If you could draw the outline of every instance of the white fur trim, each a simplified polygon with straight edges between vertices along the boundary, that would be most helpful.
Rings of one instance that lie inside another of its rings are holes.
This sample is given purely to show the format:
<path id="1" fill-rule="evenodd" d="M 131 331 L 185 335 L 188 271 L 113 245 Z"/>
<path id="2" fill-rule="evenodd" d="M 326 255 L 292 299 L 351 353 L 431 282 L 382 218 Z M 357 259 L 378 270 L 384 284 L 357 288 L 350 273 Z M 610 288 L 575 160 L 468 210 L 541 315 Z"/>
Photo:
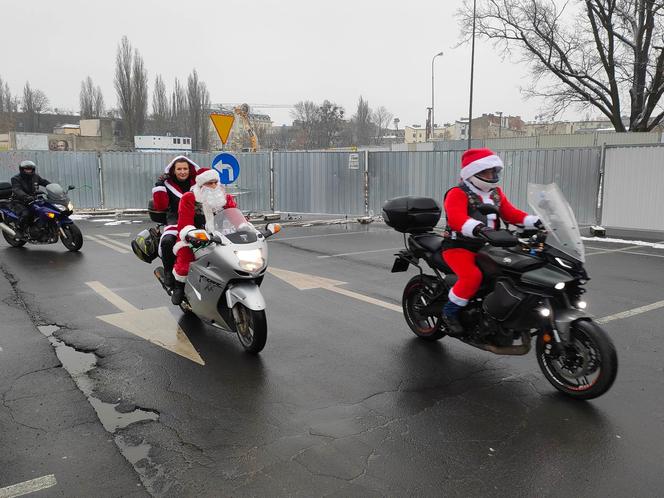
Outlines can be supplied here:
<path id="1" fill-rule="evenodd" d="M 219 181 L 220 179 L 219 175 L 217 171 L 213 169 L 208 170 L 201 173 L 196 176 L 196 185 L 200 187 L 201 186 L 210 181 L 215 180 Z"/>
<path id="2" fill-rule="evenodd" d="M 539 222 L 539 217 L 534 215 L 527 215 L 524 219 L 523 224 L 525 228 L 534 228 L 535 222 L 536 224 L 538 220 Z"/>
<path id="3" fill-rule="evenodd" d="M 164 183 L 166 187 L 169 190 L 176 196 L 180 199 L 183 195 L 184 194 L 180 191 L 167 180 Z"/>
<path id="4" fill-rule="evenodd" d="M 164 186 L 155 186 L 154 188 L 153 186 L 152 192 L 153 194 L 157 192 L 166 192 L 166 187 Z"/>
<path id="5" fill-rule="evenodd" d="M 185 247 L 189 247 L 189 244 L 183 241 L 180 241 L 176 243 L 173 248 L 173 252 L 176 256 L 178 252 L 178 251 L 183 248 Z"/>
<path id="6" fill-rule="evenodd" d="M 188 275 L 182 275 L 178 274 L 174 269 L 172 272 L 174 277 L 176 281 L 181 282 L 186 282 L 187 276 Z"/>
<path id="7" fill-rule="evenodd" d="M 469 237 L 474 237 L 473 232 L 474 228 L 483 223 L 480 221 L 472 218 L 468 218 L 466 221 L 462 226 L 461 232 L 464 236 Z"/>
<path id="8" fill-rule="evenodd" d="M 467 165 L 461 169 L 461 178 L 465 180 L 486 169 L 497 168 L 501 170 L 504 168 L 502 160 L 496 155 L 490 155 L 477 160 Z"/>
<path id="9" fill-rule="evenodd" d="M 448 297 L 450 301 L 459 306 L 463 307 L 467 306 L 469 300 L 458 297 L 455 293 L 454 293 L 452 289 L 449 292 Z"/>
<path id="10" fill-rule="evenodd" d="M 164 171 L 167 175 L 170 171 L 171 166 L 172 167 L 175 162 L 182 160 L 186 161 L 191 165 L 193 166 L 196 171 L 197 171 L 202 168 L 194 162 L 194 161 L 187 157 L 183 155 L 178 155 L 172 159 L 166 167 Z"/>
<path id="11" fill-rule="evenodd" d="M 186 236 L 190 231 L 195 230 L 196 230 L 196 227 L 192 225 L 187 225 L 181 230 L 180 230 L 179 234 L 178 234 L 181 241 L 184 241 Z"/>

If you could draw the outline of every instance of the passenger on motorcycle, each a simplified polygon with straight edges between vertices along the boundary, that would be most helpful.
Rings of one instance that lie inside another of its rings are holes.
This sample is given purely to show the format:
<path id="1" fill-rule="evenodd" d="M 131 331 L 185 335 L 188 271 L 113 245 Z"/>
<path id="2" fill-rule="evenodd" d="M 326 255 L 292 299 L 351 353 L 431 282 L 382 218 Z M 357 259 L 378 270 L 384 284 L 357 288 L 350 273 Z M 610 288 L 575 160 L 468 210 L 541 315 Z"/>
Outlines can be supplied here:
<path id="1" fill-rule="evenodd" d="M 158 211 L 167 211 L 167 225 L 162 234 L 159 245 L 159 254 L 162 258 L 164 271 L 164 284 L 172 288 L 175 282 L 172 272 L 175 261 L 175 256 L 173 249 L 177 239 L 178 208 L 182 196 L 189 191 L 195 183 L 195 178 L 200 167 L 193 161 L 185 156 L 179 155 L 168 164 L 152 190 L 154 209 Z"/>
<path id="2" fill-rule="evenodd" d="M 178 240 L 173 249 L 176 259 L 173 274 L 176 281 L 172 296 L 172 303 L 179 306 L 184 296 L 184 287 L 190 264 L 195 258 L 192 249 L 194 245 L 186 240 L 186 236 L 190 231 L 203 228 L 210 232 L 214 231 L 214 215 L 223 209 L 237 207 L 236 201 L 232 195 L 226 193 L 224 188 L 220 185 L 218 171 L 211 169 L 201 169 L 196 177 L 195 184 L 190 191 L 183 195 L 179 204 L 177 229 Z"/>
<path id="3" fill-rule="evenodd" d="M 512 205 L 498 184 L 503 166 L 502 160 L 491 149 L 468 149 L 462 156 L 461 183 L 445 193 L 444 206 L 447 222 L 446 230 L 450 235 L 443 246 L 442 256 L 446 263 L 459 278 L 449 292 L 448 300 L 443 309 L 443 321 L 450 335 L 463 335 L 463 327 L 458 318 L 459 313 L 468 303 L 478 290 L 482 281 L 482 273 L 476 264 L 476 253 L 486 242 L 482 235 L 497 228 L 499 224 L 496 214 L 483 215 L 478 208 L 481 204 L 492 204 L 498 208 L 500 218 L 509 224 L 520 225 L 530 228 L 541 226 L 539 218 L 528 214 Z"/>
<path id="4" fill-rule="evenodd" d="M 26 159 L 19 164 L 19 173 L 11 178 L 12 191 L 14 202 L 13 208 L 19 217 L 18 226 L 22 233 L 16 234 L 22 237 L 29 227 L 32 221 L 32 214 L 29 206 L 34 201 L 40 186 L 46 186 L 52 183 L 36 174 L 36 166 L 34 162 Z"/>

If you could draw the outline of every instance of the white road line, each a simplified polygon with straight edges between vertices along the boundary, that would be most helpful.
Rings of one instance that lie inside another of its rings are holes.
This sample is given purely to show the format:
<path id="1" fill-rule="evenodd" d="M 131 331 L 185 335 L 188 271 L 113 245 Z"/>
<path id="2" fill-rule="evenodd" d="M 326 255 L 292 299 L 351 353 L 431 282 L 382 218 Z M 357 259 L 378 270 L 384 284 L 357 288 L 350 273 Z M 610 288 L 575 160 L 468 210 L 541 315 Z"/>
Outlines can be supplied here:
<path id="1" fill-rule="evenodd" d="M 17 497 L 29 494 L 52 487 L 58 484 L 54 474 L 45 476 L 2 488 L 0 488 L 0 498 L 10 498 Z"/>
<path id="2" fill-rule="evenodd" d="M 364 254 L 382 252 L 398 250 L 402 248 L 385 248 L 387 249 L 370 250 L 366 251 L 362 251 L 343 253 L 336 254 L 330 255 L 318 256 L 319 259 L 325 259 L 339 257 Z"/>
<path id="3" fill-rule="evenodd" d="M 134 312 L 139 310 L 130 303 L 113 292 L 101 283 L 97 281 L 90 282 L 85 282 L 89 287 L 114 305 L 123 312 Z"/>
<path id="4" fill-rule="evenodd" d="M 284 241 L 305 239 L 314 238 L 331 237 L 335 236 L 352 235 L 374 233 L 380 233 L 375 231 L 371 232 L 367 231 L 360 231 L 356 232 L 344 232 L 328 234 L 312 235 L 292 237 L 272 239 L 271 243 Z"/>
<path id="5" fill-rule="evenodd" d="M 664 300 L 654 303 L 618 313 L 601 318 L 597 320 L 597 323 L 604 324 L 613 321 L 627 318 L 654 310 L 664 308 Z"/>
<path id="6" fill-rule="evenodd" d="M 595 251 L 595 252 L 588 254 L 588 256 L 593 255 L 609 253 L 623 252 L 629 250 L 639 248 L 643 246 L 637 245 L 633 245 L 627 247 L 616 249 L 611 249 L 589 248 L 591 249 Z"/>
<path id="7" fill-rule="evenodd" d="M 664 255 L 652 254 L 644 253 L 633 251 L 623 251 L 628 254 L 629 254 L 645 256 L 652 257 L 664 258 Z"/>
<path id="8" fill-rule="evenodd" d="M 129 253 L 129 251 L 118 247 L 108 243 L 102 240 L 90 235 L 85 235 L 85 238 L 92 241 L 116 251 L 120 253 L 125 254 Z"/>
<path id="9" fill-rule="evenodd" d="M 103 235 L 97 234 L 96 237 L 103 240 L 107 242 L 115 245 L 125 250 L 132 248 L 127 244 L 114 240 L 109 237 Z"/>
<path id="10" fill-rule="evenodd" d="M 326 287 L 327 290 L 333 292 L 358 300 L 381 307 L 394 311 L 401 313 L 404 309 L 402 307 L 364 295 L 341 287 Z"/>

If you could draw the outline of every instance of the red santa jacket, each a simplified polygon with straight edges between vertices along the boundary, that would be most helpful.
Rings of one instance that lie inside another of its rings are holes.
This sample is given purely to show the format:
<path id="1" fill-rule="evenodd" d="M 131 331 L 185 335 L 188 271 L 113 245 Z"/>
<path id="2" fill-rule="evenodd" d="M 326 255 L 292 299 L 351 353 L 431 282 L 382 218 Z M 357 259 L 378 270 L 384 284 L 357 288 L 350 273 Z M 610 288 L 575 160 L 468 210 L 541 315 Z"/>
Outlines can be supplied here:
<path id="1" fill-rule="evenodd" d="M 205 219 L 200 208 L 200 204 L 197 205 L 194 193 L 190 191 L 184 194 L 181 199 L 179 204 L 177 229 L 179 240 L 174 251 L 175 252 L 185 245 L 183 242 L 187 233 L 192 230 L 205 228 Z M 237 204 L 234 197 L 230 194 L 226 194 L 226 204 L 223 209 L 233 208 L 237 208 Z"/>
<path id="2" fill-rule="evenodd" d="M 495 193 L 481 191 L 466 183 L 463 188 L 459 186 L 449 190 L 445 197 L 444 204 L 448 229 L 461 238 L 473 238 L 473 231 L 479 224 L 485 224 L 489 227 L 494 229 L 498 227 L 497 219 L 495 214 L 490 214 L 485 217 L 476 212 L 471 212 L 468 194 L 479 196 L 482 203 L 495 205 L 494 198 L 499 206 L 499 214 L 501 219 L 510 224 L 517 224 L 532 227 L 537 222 L 538 217 L 530 215 L 514 206 L 508 199 L 500 187 L 497 188 Z"/>

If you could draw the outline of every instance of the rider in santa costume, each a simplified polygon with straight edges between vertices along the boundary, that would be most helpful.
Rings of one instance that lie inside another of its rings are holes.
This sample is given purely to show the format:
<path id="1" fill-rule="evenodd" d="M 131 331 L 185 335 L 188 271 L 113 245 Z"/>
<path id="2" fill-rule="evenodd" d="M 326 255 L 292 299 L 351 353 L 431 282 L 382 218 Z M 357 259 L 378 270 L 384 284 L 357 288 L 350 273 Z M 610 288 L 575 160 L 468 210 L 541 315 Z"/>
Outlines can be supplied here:
<path id="1" fill-rule="evenodd" d="M 183 195 L 179 204 L 177 230 L 178 238 L 173 250 L 176 256 L 176 260 L 173 272 L 176 281 L 172 296 L 172 303 L 177 305 L 181 303 L 184 296 L 184 289 L 186 278 L 189 272 L 189 267 L 195 258 L 192 248 L 194 243 L 187 241 L 186 235 L 193 230 L 204 229 L 211 234 L 214 230 L 214 215 L 223 209 L 236 208 L 237 204 L 233 196 L 227 193 L 219 182 L 219 173 L 213 169 L 201 168 L 196 177 L 195 184 L 190 191 Z"/>
<path id="2" fill-rule="evenodd" d="M 475 262 L 477 251 L 487 243 L 482 235 L 499 227 L 496 214 L 483 215 L 478 208 L 480 204 L 492 204 L 498 208 L 500 218 L 507 223 L 531 228 L 541 226 L 539 218 L 518 209 L 511 204 L 498 184 L 504 166 L 502 160 L 488 148 L 468 149 L 462 156 L 461 182 L 446 193 L 444 202 L 449 238 L 445 243 L 442 255 L 445 261 L 458 277 L 457 281 L 449 292 L 448 300 L 443 309 L 443 322 L 451 335 L 463 335 L 463 328 L 458 317 L 459 313 L 468 303 L 478 290 L 482 281 L 482 273 Z"/>

